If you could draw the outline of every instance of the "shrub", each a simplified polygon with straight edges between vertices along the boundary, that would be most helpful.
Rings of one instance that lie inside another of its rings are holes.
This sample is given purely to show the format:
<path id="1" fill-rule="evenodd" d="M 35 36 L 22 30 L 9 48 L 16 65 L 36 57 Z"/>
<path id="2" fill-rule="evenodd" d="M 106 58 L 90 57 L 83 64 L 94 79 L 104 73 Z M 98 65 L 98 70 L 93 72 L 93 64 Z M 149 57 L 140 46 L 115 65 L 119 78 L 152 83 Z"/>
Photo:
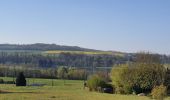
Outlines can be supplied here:
<path id="1" fill-rule="evenodd" d="M 87 84 L 91 92 L 92 91 L 97 91 L 99 86 L 100 88 L 101 86 L 101 88 L 105 86 L 106 84 L 104 80 L 103 82 L 103 79 L 97 75 L 93 75 L 88 79 Z"/>
<path id="2" fill-rule="evenodd" d="M 167 94 L 167 90 L 166 86 L 162 85 L 154 87 L 151 93 L 152 97 L 153 98 L 157 100 L 163 100 Z"/>
<path id="3" fill-rule="evenodd" d="M 16 80 L 16 86 L 26 86 L 26 80 L 24 75 L 23 72 L 20 72 L 17 77 Z"/>
<path id="4" fill-rule="evenodd" d="M 118 65 L 112 68 L 111 74 L 112 82 L 116 89 L 116 93 L 125 94 L 129 94 L 134 93 L 138 94 L 139 93 L 150 93 L 152 89 L 155 85 L 162 85 L 160 84 L 164 83 L 165 75 L 165 67 L 164 69 L 163 65 L 159 64 L 151 63 L 153 64 L 141 63 L 133 63 L 131 64 L 126 64 Z"/>
<path id="5" fill-rule="evenodd" d="M 15 82 L 13 81 L 4 81 L 4 84 L 15 84 Z"/>
<path id="6" fill-rule="evenodd" d="M 4 80 L 2 79 L 0 79 L 0 84 L 3 84 L 4 82 Z"/>
<path id="7" fill-rule="evenodd" d="M 125 64 L 122 65 L 118 65 L 118 66 L 113 68 L 111 74 L 112 82 L 115 87 L 116 90 L 115 91 L 116 93 L 121 94 L 129 94 L 133 92 L 132 89 L 133 84 L 134 80 L 133 82 L 133 76 L 132 78 L 133 74 L 133 71 L 127 67 L 129 66 Z"/>

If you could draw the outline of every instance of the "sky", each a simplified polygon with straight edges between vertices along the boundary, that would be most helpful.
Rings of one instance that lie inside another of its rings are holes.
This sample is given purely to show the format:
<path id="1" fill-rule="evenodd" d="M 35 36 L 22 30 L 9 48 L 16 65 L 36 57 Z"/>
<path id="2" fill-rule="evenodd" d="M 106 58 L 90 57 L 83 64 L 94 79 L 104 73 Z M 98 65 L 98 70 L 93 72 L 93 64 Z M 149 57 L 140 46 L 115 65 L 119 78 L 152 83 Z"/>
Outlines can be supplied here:
<path id="1" fill-rule="evenodd" d="M 0 43 L 22 44 L 43 43 L 53 43 L 61 45 L 77 46 L 94 49 L 103 50 L 109 50 L 127 52 L 132 52 L 149 51 L 155 53 L 170 54 L 170 0 L 0 0 Z"/>

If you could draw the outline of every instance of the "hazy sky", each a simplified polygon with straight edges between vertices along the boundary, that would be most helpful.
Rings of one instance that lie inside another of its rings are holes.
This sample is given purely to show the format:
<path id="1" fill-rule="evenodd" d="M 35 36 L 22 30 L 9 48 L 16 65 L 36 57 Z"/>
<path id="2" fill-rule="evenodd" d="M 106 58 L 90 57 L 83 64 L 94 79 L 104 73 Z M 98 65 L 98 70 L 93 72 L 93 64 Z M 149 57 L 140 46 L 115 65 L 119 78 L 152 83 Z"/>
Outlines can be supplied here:
<path id="1" fill-rule="evenodd" d="M 20 44 L 37 43 L 54 43 L 62 45 L 80 46 L 88 48 L 106 50 L 112 50 L 130 52 L 136 52 L 144 50 L 159 53 L 163 53 L 170 54 L 170 0 L 0 0 L 0 43 L 15 43 Z"/>

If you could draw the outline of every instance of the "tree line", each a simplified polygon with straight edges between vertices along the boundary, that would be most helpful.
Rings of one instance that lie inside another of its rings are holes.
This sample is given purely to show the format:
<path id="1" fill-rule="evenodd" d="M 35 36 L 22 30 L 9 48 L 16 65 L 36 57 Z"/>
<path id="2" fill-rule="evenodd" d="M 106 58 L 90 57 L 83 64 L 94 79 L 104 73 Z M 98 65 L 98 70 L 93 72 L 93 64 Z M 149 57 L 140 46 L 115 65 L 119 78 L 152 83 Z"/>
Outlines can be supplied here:
<path id="1" fill-rule="evenodd" d="M 60 66 L 78 67 L 89 67 L 87 68 L 96 67 L 112 67 L 114 63 L 115 64 L 120 63 L 124 63 L 126 62 L 126 58 L 117 56 L 109 55 L 94 55 L 76 54 L 67 53 L 53 54 L 43 54 L 24 52 L 0 52 L 0 64 L 7 65 L 20 65 L 30 67 L 39 67 L 48 68 Z"/>
<path id="2" fill-rule="evenodd" d="M 26 78 L 37 78 L 54 79 L 61 79 L 78 80 L 83 80 L 87 78 L 87 74 L 89 74 L 89 72 L 87 70 L 83 69 L 71 68 L 70 66 L 70 68 L 62 66 L 55 68 L 30 68 L 19 66 L 6 66 L 0 65 L 0 77 L 11 77 L 16 78 L 17 75 L 21 72 L 23 72 Z"/>

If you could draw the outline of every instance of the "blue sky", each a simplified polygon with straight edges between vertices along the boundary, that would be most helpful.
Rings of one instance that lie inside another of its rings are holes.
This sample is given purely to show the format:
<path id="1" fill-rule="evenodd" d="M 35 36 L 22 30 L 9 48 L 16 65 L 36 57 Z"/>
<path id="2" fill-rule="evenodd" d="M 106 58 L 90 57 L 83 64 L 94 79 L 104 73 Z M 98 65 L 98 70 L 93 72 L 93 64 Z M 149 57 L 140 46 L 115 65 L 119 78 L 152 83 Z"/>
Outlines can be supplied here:
<path id="1" fill-rule="evenodd" d="M 80 46 L 88 48 L 104 50 L 113 50 L 127 52 L 150 51 L 155 53 L 170 54 L 170 5 L 170 0 L 0 0 L 0 43 L 15 43 L 19 44 L 40 43 L 54 43 L 62 45 Z"/>

